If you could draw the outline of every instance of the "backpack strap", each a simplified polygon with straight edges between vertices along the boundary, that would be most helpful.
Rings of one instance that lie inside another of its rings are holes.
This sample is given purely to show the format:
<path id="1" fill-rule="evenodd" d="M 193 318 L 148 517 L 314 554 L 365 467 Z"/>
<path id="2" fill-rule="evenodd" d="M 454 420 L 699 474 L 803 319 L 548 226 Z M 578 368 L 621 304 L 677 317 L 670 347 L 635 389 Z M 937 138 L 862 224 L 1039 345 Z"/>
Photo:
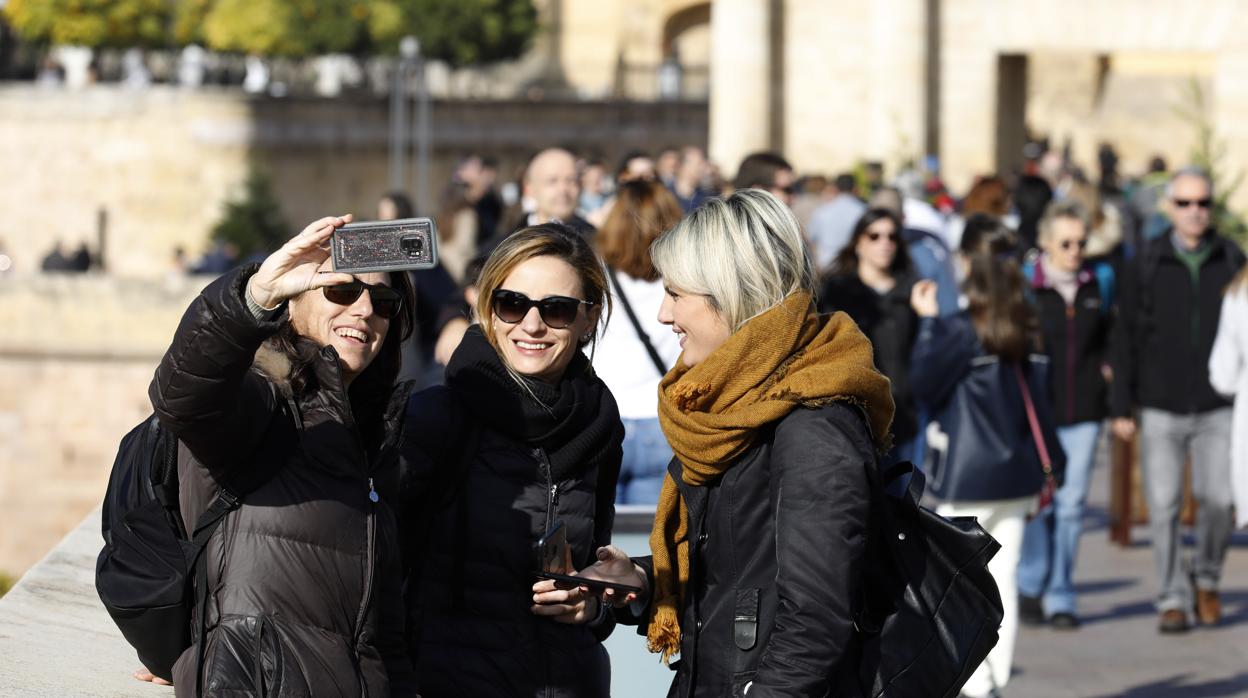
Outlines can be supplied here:
<path id="1" fill-rule="evenodd" d="M 619 300 L 636 333 L 646 350 L 660 377 L 666 376 L 668 370 L 641 324 L 622 288 L 614 269 L 608 267 L 608 275 L 611 281 L 616 296 Z"/>

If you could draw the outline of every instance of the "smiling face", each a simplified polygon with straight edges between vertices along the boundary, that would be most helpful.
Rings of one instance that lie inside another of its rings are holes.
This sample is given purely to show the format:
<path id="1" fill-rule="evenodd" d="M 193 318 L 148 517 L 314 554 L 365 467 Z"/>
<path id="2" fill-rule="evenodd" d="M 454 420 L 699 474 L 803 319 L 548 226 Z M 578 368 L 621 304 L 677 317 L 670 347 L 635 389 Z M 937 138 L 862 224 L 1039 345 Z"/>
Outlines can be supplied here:
<path id="1" fill-rule="evenodd" d="M 345 383 L 349 383 L 366 369 L 381 350 L 391 321 L 374 312 L 370 292 L 365 291 L 349 305 L 341 305 L 331 302 L 321 289 L 312 289 L 291 300 L 289 305 L 290 319 L 295 331 L 323 346 L 333 346 L 337 352 Z M 358 280 L 375 285 L 390 285 L 388 275 L 383 273 L 356 274 Z M 332 261 L 327 259 L 321 270 L 332 270 Z"/>
<path id="2" fill-rule="evenodd" d="M 720 314 L 711 304 L 709 296 L 686 293 L 670 285 L 665 285 L 666 293 L 659 311 L 658 320 L 671 328 L 680 338 L 680 344 L 683 350 L 681 360 L 686 367 L 692 368 L 704 360 L 727 341 L 732 334 L 732 330 Z"/>
<path id="3" fill-rule="evenodd" d="M 896 257 L 898 246 L 898 232 L 893 221 L 887 218 L 881 218 L 868 226 L 858 238 L 855 247 L 855 252 L 860 264 L 865 264 L 880 272 L 888 272 Z"/>
<path id="4" fill-rule="evenodd" d="M 495 344 L 506 363 L 519 374 L 551 383 L 559 382 L 578 349 L 582 340 L 596 325 L 599 307 L 581 304 L 572 323 L 566 328 L 552 328 L 543 321 L 537 307 L 530 308 L 521 320 L 513 324 L 505 322 L 496 315 L 490 318 Z M 584 299 L 582 282 L 574 267 L 559 258 L 547 255 L 531 258 L 517 265 L 507 276 L 499 289 L 523 294 L 534 301 L 556 296 Z"/>

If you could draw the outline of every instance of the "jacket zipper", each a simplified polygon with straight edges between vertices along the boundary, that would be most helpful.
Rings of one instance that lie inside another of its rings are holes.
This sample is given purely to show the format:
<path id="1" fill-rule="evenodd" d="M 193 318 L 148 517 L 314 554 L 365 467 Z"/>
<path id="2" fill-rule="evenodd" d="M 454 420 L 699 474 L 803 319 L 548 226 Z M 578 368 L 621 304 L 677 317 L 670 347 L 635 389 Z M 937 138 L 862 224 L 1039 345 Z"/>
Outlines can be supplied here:
<path id="1" fill-rule="evenodd" d="M 547 499 L 544 532 L 549 531 L 552 525 L 558 502 L 558 484 L 553 481 L 553 472 L 547 456 L 543 449 L 538 448 L 533 450 L 533 454 L 539 463 L 539 467 L 546 481 L 547 493 Z"/>
<path id="2" fill-rule="evenodd" d="M 1072 305 L 1067 305 L 1066 309 L 1067 323 L 1067 351 L 1066 362 L 1067 384 L 1067 415 L 1069 424 L 1075 422 L 1075 378 L 1076 324 L 1075 320 L 1076 308 Z"/>

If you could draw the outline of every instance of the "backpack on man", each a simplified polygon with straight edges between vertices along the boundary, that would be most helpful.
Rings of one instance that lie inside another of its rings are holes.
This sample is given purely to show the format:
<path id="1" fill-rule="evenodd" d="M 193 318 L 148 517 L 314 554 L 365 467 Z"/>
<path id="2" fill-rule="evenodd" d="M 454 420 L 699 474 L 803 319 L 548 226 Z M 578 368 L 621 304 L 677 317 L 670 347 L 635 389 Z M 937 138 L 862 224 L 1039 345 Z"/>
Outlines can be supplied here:
<path id="1" fill-rule="evenodd" d="M 206 601 L 206 565 L 197 564 L 211 535 L 229 513 L 240 507 L 245 496 L 272 478 L 283 459 L 260 453 L 252 467 L 236 469 L 242 471 L 221 488 L 189 532 L 185 528 L 179 502 L 178 439 L 163 427 L 154 413 L 122 437 L 104 497 L 101 529 L 105 544 L 96 561 L 96 588 L 104 606 L 147 670 L 159 678 L 170 680 L 174 663 L 195 638 L 191 634 L 196 630 L 201 652 L 203 647 L 203 611 Z M 298 429 L 296 408 L 288 401 L 281 401 L 281 412 L 290 412 Z"/>
<path id="2" fill-rule="evenodd" d="M 908 461 L 878 470 L 874 462 L 866 466 L 873 494 L 873 520 L 870 528 L 863 609 L 855 623 L 863 643 L 858 675 L 860 684 L 871 698 L 953 698 L 998 641 L 1003 609 L 997 586 L 986 566 L 1001 547 L 973 518 L 944 518 L 918 505 L 926 481 L 922 472 Z"/>

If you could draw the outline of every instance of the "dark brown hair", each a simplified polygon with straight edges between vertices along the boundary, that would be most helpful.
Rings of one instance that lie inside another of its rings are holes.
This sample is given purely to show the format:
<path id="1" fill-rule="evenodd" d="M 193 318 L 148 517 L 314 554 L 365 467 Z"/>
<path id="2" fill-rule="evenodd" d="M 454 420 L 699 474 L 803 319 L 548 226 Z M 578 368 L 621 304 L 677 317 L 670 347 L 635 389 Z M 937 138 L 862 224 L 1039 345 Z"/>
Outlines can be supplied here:
<path id="1" fill-rule="evenodd" d="M 617 190 L 614 205 L 595 238 L 598 251 L 607 265 L 634 278 L 653 281 L 659 278 L 650 256 L 650 246 L 658 236 L 675 225 L 682 218 L 682 211 L 678 201 L 664 185 L 651 181 L 635 181 L 622 183 Z"/>
<path id="2" fill-rule="evenodd" d="M 1010 192 L 1004 181 L 1000 177 L 988 176 L 978 179 L 967 194 L 962 203 L 962 211 L 964 216 L 969 216 L 977 213 L 981 213 L 999 217 L 1009 213 L 1010 205 Z"/>
<path id="3" fill-rule="evenodd" d="M 960 250 L 968 265 L 967 277 L 962 285 L 969 302 L 969 311 L 976 333 L 987 352 L 1011 361 L 1021 361 L 1036 345 L 1036 316 L 1025 295 L 1025 280 L 1020 266 L 1017 236 L 997 219 L 983 214 L 975 214 L 968 219 L 960 243 Z"/>
<path id="4" fill-rule="evenodd" d="M 844 275 L 857 274 L 859 261 L 856 249 L 858 242 L 866 234 L 869 227 L 880 220 L 888 220 L 892 222 L 897 236 L 896 255 L 888 270 L 894 278 L 909 271 L 911 267 L 908 249 L 903 237 L 901 221 L 891 210 L 883 208 L 873 208 L 866 211 L 856 223 L 850 239 L 834 259 L 830 268 L 830 273 L 837 276 Z"/>

